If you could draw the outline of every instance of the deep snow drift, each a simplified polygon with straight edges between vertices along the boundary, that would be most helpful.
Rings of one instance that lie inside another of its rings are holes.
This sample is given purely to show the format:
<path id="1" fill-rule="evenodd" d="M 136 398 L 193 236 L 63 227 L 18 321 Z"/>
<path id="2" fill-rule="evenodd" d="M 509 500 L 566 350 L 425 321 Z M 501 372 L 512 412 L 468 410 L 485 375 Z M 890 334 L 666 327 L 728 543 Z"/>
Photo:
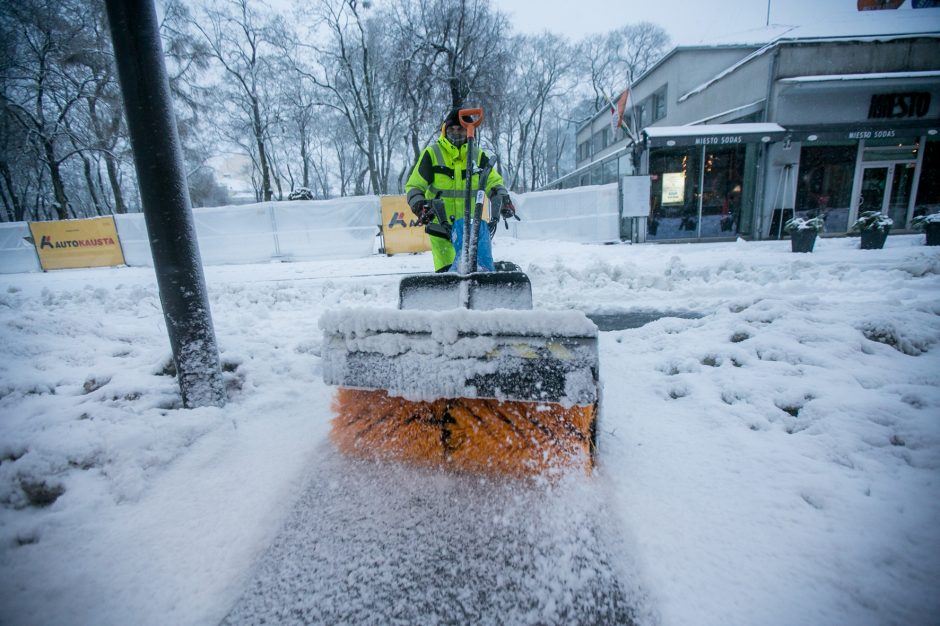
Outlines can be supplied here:
<path id="1" fill-rule="evenodd" d="M 422 545 L 436 545 L 442 559 L 420 561 L 458 578 L 469 570 L 463 597 L 468 616 L 487 602 L 478 585 L 518 590 L 520 610 L 506 619 L 563 621 L 562 607 L 586 580 L 615 586 L 640 624 L 932 624 L 940 613 L 940 253 L 917 235 L 891 236 L 884 251 L 860 251 L 857 239 L 821 239 L 812 255 L 791 254 L 788 242 L 600 246 L 495 239 L 495 257 L 516 261 L 531 278 L 536 308 L 611 313 L 650 309 L 688 312 L 637 328 L 600 333 L 602 399 L 597 473 L 576 487 L 460 482 L 469 479 L 398 468 L 362 467 L 335 457 L 327 438 L 331 391 L 321 380 L 319 316 L 329 309 L 396 305 L 398 272 L 427 271 L 428 255 L 205 268 L 230 401 L 226 407 L 181 411 L 176 383 L 167 373 L 170 354 L 152 268 L 122 268 L 1 276 L 0 284 L 0 623 L 214 624 L 226 618 L 249 621 L 265 610 L 256 596 L 284 538 L 304 519 L 327 540 L 290 565 L 319 573 L 308 601 L 360 619 L 370 610 L 362 603 L 338 604 L 333 580 L 344 540 L 360 546 L 381 537 L 385 551 L 359 549 L 344 585 L 367 588 L 396 580 L 386 602 L 420 606 L 428 571 L 410 569 Z M 457 536 L 477 535 L 492 561 L 456 556 L 439 541 L 449 522 Z M 419 493 L 451 494 L 441 528 L 424 512 Z M 617 560 L 607 569 L 584 568 L 584 554 Z M 346 529 L 331 527 L 337 510 L 358 523 Z"/>

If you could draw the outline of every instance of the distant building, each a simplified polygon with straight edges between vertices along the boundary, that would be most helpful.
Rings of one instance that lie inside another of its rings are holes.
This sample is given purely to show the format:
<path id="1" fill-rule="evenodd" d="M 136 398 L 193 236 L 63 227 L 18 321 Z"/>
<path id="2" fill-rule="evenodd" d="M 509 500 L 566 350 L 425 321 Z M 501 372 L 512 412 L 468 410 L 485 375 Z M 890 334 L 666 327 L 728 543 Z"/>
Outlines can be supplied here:
<path id="1" fill-rule="evenodd" d="M 778 238 L 783 221 L 793 214 L 825 214 L 828 233 L 845 233 L 861 211 L 879 210 L 894 218 L 895 231 L 908 228 L 913 215 L 940 210 L 940 9 L 864 12 L 851 21 L 807 27 L 770 27 L 756 32 L 754 41 L 675 48 L 631 85 L 622 123 L 609 111 L 599 112 L 577 130 L 577 170 L 544 188 L 555 189 L 613 182 L 634 174 L 651 176 L 650 212 L 647 217 L 623 219 L 621 236 L 638 241 L 744 237 L 757 239 Z"/>
<path id="2" fill-rule="evenodd" d="M 251 181 L 252 164 L 250 158 L 243 154 L 229 153 L 209 159 L 208 165 L 214 170 L 216 177 L 220 184 L 226 188 L 233 204 L 240 204 L 253 203 L 257 201 L 256 193 Z"/>

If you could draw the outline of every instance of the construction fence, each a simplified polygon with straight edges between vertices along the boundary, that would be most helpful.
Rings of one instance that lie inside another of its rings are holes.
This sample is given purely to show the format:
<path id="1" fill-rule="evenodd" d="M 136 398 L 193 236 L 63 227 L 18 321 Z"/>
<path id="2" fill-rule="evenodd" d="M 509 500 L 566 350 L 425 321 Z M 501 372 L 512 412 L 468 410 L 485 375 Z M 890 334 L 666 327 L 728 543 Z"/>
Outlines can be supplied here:
<path id="1" fill-rule="evenodd" d="M 328 200 L 273 202 L 192 210 L 203 265 L 216 265 L 363 257 L 382 252 L 388 254 L 421 252 L 429 249 L 423 229 L 417 225 L 402 196 L 358 196 Z M 137 213 L 82 220 L 0 223 L 0 273 L 36 272 L 51 269 L 122 265 L 153 266 L 144 215 Z M 511 221 L 509 230 L 500 227 L 499 237 L 598 243 L 620 240 L 618 184 L 512 195 L 521 221 Z"/>

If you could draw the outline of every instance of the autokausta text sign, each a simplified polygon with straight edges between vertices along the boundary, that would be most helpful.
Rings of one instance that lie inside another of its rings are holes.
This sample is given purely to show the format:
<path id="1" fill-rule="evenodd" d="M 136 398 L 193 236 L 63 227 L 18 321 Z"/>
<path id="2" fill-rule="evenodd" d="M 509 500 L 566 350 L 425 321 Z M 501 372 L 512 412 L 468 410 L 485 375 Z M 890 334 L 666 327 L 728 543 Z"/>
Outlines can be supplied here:
<path id="1" fill-rule="evenodd" d="M 109 217 L 41 222 L 30 222 L 29 226 L 43 270 L 94 267 L 121 265 L 125 262 L 113 217 Z"/>

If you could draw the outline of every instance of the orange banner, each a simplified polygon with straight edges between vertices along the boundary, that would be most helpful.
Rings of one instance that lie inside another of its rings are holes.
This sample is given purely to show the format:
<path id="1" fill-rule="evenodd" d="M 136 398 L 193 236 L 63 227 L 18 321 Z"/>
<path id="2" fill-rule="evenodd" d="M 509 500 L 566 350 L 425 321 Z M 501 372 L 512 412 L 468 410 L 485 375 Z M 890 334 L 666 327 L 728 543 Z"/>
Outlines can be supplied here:
<path id="1" fill-rule="evenodd" d="M 43 270 L 95 267 L 121 265 L 125 263 L 113 216 L 99 218 L 38 222 L 30 222 L 29 226 Z"/>

